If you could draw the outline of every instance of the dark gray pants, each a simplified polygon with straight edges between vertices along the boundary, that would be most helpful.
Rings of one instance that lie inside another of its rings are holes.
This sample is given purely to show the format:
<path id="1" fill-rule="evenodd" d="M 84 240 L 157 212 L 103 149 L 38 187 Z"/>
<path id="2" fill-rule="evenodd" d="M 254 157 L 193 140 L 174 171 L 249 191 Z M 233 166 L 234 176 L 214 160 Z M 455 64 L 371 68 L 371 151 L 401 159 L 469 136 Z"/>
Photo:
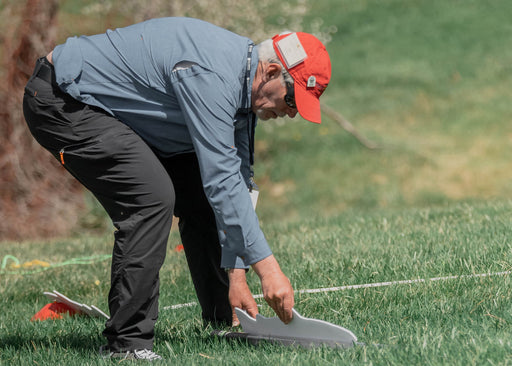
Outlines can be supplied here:
<path id="1" fill-rule="evenodd" d="M 159 272 L 164 260 L 173 213 L 180 218 L 179 228 L 193 281 L 203 312 L 203 319 L 208 322 L 231 322 L 231 312 L 228 299 L 228 278 L 220 266 L 220 248 L 213 213 L 203 191 L 195 154 L 188 154 L 165 159 L 159 158 L 137 134 L 127 126 L 101 109 L 80 103 L 61 91 L 56 84 L 52 66 L 43 58 L 37 61 L 35 70 L 25 89 L 23 108 L 27 123 L 32 134 L 39 143 L 54 155 L 73 176 L 92 192 L 108 213 L 116 229 L 112 261 L 109 301 L 110 318 L 103 333 L 107 339 L 111 350 L 153 349 L 154 326 L 158 316 Z"/>

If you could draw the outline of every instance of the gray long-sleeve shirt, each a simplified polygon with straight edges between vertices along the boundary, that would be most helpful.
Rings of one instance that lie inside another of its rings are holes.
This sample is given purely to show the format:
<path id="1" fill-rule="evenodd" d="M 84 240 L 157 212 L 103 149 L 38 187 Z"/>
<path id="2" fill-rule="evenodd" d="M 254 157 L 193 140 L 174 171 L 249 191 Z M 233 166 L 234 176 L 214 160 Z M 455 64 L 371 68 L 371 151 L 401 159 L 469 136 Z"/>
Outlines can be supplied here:
<path id="1" fill-rule="evenodd" d="M 164 157 L 194 151 L 198 157 L 204 189 L 215 214 L 222 251 L 222 267 L 243 268 L 269 256 L 271 251 L 261 230 L 248 193 L 250 146 L 249 135 L 251 87 L 258 62 L 257 47 L 253 50 L 249 85 L 244 85 L 250 40 L 203 21 L 187 18 L 159 18 L 93 36 L 72 37 L 54 49 L 53 58 L 58 83 L 63 90 L 84 103 L 101 107 L 132 128 L 159 154 Z"/>

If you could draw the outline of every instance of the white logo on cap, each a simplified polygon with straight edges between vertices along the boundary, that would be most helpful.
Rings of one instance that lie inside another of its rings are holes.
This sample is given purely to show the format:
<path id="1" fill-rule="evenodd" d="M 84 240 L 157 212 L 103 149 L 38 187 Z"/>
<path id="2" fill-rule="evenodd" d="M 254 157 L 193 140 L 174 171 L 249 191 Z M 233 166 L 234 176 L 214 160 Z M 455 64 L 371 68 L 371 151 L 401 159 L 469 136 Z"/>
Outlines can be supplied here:
<path id="1" fill-rule="evenodd" d="M 296 33 L 292 33 L 292 34 L 280 40 L 276 44 L 285 62 L 288 69 L 289 69 L 303 62 L 307 57 L 306 51 L 304 49 Z"/>
<path id="2" fill-rule="evenodd" d="M 307 81 L 307 87 L 315 87 L 316 85 L 316 77 L 314 76 L 310 76 Z"/>

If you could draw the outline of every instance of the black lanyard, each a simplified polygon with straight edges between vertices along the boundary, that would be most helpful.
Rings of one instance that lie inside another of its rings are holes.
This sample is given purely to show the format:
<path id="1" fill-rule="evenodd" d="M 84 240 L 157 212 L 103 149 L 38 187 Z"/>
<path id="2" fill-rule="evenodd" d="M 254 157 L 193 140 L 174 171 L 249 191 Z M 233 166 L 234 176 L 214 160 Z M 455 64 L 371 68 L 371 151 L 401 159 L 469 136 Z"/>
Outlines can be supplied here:
<path id="1" fill-rule="evenodd" d="M 254 113 L 252 113 L 251 106 L 250 104 L 248 109 L 247 107 L 247 131 L 249 140 L 250 168 L 250 178 L 252 179 L 254 175 L 253 167 L 254 163 L 254 139 L 256 123 L 256 117 Z M 243 88 L 245 92 L 242 98 L 242 105 L 244 109 L 246 105 L 249 93 L 250 81 L 251 66 L 252 60 L 252 51 L 255 45 L 251 43 L 248 48 L 247 58 L 246 73 Z"/>

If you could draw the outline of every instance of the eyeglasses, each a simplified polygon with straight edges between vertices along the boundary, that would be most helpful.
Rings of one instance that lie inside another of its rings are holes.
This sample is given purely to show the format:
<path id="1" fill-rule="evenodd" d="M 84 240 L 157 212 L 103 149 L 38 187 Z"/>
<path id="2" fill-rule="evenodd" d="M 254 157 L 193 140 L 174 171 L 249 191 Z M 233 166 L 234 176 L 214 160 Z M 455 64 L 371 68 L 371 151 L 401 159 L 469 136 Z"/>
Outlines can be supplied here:
<path id="1" fill-rule="evenodd" d="M 285 102 L 290 108 L 297 109 L 296 104 L 294 96 L 294 86 L 292 83 L 286 82 L 286 86 L 287 92 L 285 96 L 284 97 Z"/>

